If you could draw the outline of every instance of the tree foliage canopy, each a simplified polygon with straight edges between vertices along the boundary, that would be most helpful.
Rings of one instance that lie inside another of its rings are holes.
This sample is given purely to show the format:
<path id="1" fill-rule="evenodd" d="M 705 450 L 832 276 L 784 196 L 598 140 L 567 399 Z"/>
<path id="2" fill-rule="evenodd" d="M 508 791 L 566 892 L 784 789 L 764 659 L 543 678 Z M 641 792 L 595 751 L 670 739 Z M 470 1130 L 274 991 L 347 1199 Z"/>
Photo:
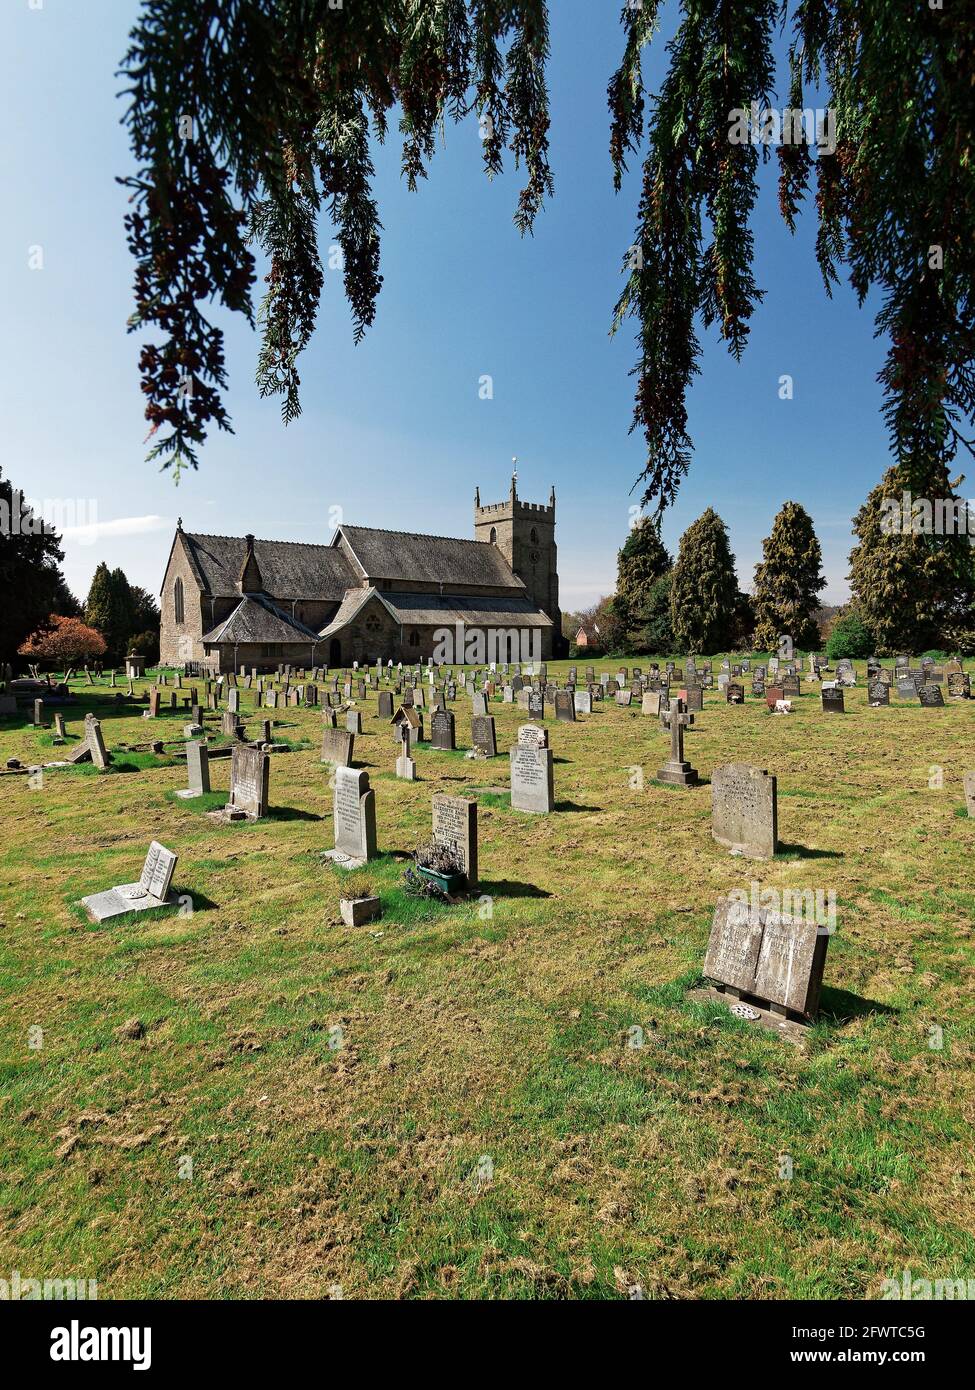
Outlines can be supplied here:
<path id="1" fill-rule="evenodd" d="M 644 628 L 649 620 L 649 608 L 652 587 L 670 570 L 672 562 L 660 535 L 659 525 L 653 519 L 643 516 L 632 526 L 618 555 L 618 574 L 614 609 L 619 622 L 632 641 L 637 639 L 636 630 Z"/>
<path id="2" fill-rule="evenodd" d="M 106 643 L 101 634 L 75 617 L 51 614 L 48 626 L 33 633 L 19 649 L 20 654 L 37 661 L 44 661 L 64 670 L 81 662 L 98 659 L 106 653 Z"/>
<path id="3" fill-rule="evenodd" d="M 763 542 L 763 560 L 756 565 L 753 603 L 755 618 L 754 645 L 759 650 L 773 650 L 782 634 L 790 635 L 795 646 L 807 650 L 819 645 L 819 631 L 814 615 L 819 605 L 818 595 L 827 582 L 821 571 L 822 556 L 811 518 L 801 505 L 791 501 L 785 503 L 774 520 L 771 533 Z"/>
<path id="4" fill-rule="evenodd" d="M 24 505 L 19 490 L 0 474 L 0 618 L 0 661 L 11 662 L 24 639 L 46 619 L 49 614 L 71 598 L 59 567 L 63 557 L 59 537 Z"/>
<path id="5" fill-rule="evenodd" d="M 677 650 L 684 653 L 709 655 L 731 649 L 737 635 L 739 608 L 739 594 L 734 561 L 725 524 L 710 506 L 685 532 L 681 538 L 671 581 L 671 621 Z"/>
<path id="6" fill-rule="evenodd" d="M 698 325 L 715 328 L 736 357 L 742 353 L 761 290 L 755 279 L 752 222 L 761 144 L 729 139 L 731 112 L 771 104 L 776 77 L 772 41 L 779 24 L 790 29 L 789 102 L 797 110 L 820 85 L 835 119 L 836 149 L 814 159 L 802 141 L 781 145 L 779 203 L 791 228 L 815 172 L 819 263 L 827 293 L 845 266 L 860 302 L 875 288 L 882 299 L 876 325 L 890 343 L 881 378 L 892 449 L 918 492 L 952 459 L 975 405 L 972 283 L 975 258 L 971 72 L 975 66 L 975 10 L 965 6 L 894 5 L 882 0 L 683 0 L 660 91 L 648 104 L 640 65 L 662 9 L 657 0 L 622 5 L 623 58 L 608 87 L 611 162 L 619 189 L 629 156 L 645 145 L 637 226 L 614 323 L 635 319 L 639 352 L 634 423 L 645 435 L 644 501 L 671 504 L 691 459 L 685 396 L 699 363 Z M 371 137 L 386 138 L 391 110 L 399 107 L 403 173 L 412 189 L 426 173 L 441 123 L 475 114 L 482 126 L 484 168 L 494 176 L 507 148 L 526 173 L 514 220 L 525 233 L 552 187 L 547 89 L 548 24 L 546 0 L 380 0 L 336 6 L 328 0 L 144 0 L 123 65 L 129 134 L 136 162 L 126 231 L 136 264 L 134 328 L 153 331 L 140 356 L 146 412 L 156 436 L 151 455 L 167 465 L 195 464 L 209 426 L 229 427 L 222 334 L 201 307 L 210 299 L 253 320 L 254 245 L 270 257 L 257 373 L 262 394 L 280 394 L 286 421 L 299 411 L 298 357 L 313 333 L 323 282 L 315 228 L 324 207 L 337 230 L 357 340 L 373 321 L 379 289 L 380 216 L 372 191 Z"/>

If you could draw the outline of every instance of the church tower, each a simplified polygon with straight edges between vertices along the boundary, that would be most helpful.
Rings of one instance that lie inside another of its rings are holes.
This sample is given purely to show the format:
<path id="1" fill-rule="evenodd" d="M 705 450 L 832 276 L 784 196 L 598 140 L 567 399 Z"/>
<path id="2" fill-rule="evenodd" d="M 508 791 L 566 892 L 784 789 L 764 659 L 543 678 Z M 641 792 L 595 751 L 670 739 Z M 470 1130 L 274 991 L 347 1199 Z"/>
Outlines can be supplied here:
<path id="1" fill-rule="evenodd" d="M 557 650 L 561 644 L 561 622 L 555 537 L 555 491 L 553 485 L 548 505 L 525 502 L 517 497 L 517 474 L 513 471 L 509 496 L 505 502 L 481 506 L 479 488 L 475 490 L 474 539 L 496 545 L 515 573 L 525 585 L 528 594 L 537 607 L 547 614 L 554 624 L 553 643 Z"/>

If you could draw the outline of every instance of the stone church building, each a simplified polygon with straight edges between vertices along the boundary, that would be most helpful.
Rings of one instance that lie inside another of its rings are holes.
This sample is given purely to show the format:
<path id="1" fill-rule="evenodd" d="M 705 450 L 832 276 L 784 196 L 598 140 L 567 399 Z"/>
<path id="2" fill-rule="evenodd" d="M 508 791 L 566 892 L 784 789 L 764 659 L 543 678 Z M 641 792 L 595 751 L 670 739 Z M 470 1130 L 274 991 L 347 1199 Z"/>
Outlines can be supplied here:
<path id="1" fill-rule="evenodd" d="M 476 489 L 473 541 L 340 525 L 327 545 L 189 533 L 178 523 L 161 590 L 161 663 L 175 665 L 196 662 L 218 672 L 275 668 L 279 665 L 340 667 L 388 660 L 414 662 L 433 656 L 445 629 L 473 634 L 517 634 L 519 651 L 503 650 L 498 660 L 528 660 L 557 654 L 561 641 L 553 487 L 548 506 L 519 500 L 514 476 L 507 501 L 482 506 Z"/>

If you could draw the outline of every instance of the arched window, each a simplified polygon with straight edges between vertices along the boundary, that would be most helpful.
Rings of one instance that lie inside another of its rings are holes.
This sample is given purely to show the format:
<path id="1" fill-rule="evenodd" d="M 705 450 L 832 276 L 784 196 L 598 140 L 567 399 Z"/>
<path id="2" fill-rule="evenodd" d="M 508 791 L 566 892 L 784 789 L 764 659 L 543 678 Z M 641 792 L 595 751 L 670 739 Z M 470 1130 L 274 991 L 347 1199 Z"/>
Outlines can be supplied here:
<path id="1" fill-rule="evenodd" d="M 538 534 L 536 529 L 532 528 L 530 535 L 530 540 L 533 545 L 538 543 Z"/>
<path id="2" fill-rule="evenodd" d="M 175 622 L 180 625 L 184 623 L 184 591 L 182 579 L 177 577 L 174 587 L 174 600 Z"/>
<path id="3" fill-rule="evenodd" d="M 418 647 L 420 644 L 420 640 L 419 633 L 415 630 L 411 630 L 408 641 L 411 647 Z"/>
<path id="4" fill-rule="evenodd" d="M 497 531 L 495 527 L 492 527 L 490 531 L 490 543 L 495 544 L 497 543 Z"/>

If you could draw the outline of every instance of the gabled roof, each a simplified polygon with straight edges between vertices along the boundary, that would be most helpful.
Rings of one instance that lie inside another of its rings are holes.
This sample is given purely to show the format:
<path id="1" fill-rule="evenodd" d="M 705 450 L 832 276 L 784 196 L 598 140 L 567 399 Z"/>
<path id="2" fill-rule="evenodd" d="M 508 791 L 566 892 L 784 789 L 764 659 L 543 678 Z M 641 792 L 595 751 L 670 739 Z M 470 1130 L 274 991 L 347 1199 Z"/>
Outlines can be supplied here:
<path id="1" fill-rule="evenodd" d="M 277 606 L 264 594 L 244 596 L 228 617 L 201 638 L 204 643 L 219 644 L 318 642 L 318 634 L 292 618 Z"/>
<path id="2" fill-rule="evenodd" d="M 379 591 L 373 587 L 352 589 L 347 592 L 334 616 L 320 634 L 322 638 L 329 637 L 352 621 L 369 600 L 374 598 L 381 602 L 393 618 L 398 621 L 395 614 Z"/>
<path id="3" fill-rule="evenodd" d="M 339 600 L 357 580 L 341 550 L 329 545 L 255 539 L 254 550 L 265 593 L 284 599 Z M 191 564 L 204 591 L 215 597 L 228 597 L 239 593 L 237 585 L 247 553 L 246 538 L 180 532 Z"/>
<path id="4" fill-rule="evenodd" d="M 337 530 L 332 542 L 333 548 L 338 546 L 340 536 L 344 538 L 365 576 L 370 579 L 405 580 L 428 583 L 434 586 L 471 585 L 524 590 L 524 584 L 513 572 L 499 549 L 488 542 L 468 540 L 343 525 Z"/>
<path id="5" fill-rule="evenodd" d="M 446 627 L 462 622 L 465 626 L 516 627 L 553 627 L 551 619 L 532 602 L 522 590 L 522 594 L 482 595 L 433 594 L 404 592 L 386 592 L 380 595 L 397 622 L 405 626 L 437 625 Z"/>

